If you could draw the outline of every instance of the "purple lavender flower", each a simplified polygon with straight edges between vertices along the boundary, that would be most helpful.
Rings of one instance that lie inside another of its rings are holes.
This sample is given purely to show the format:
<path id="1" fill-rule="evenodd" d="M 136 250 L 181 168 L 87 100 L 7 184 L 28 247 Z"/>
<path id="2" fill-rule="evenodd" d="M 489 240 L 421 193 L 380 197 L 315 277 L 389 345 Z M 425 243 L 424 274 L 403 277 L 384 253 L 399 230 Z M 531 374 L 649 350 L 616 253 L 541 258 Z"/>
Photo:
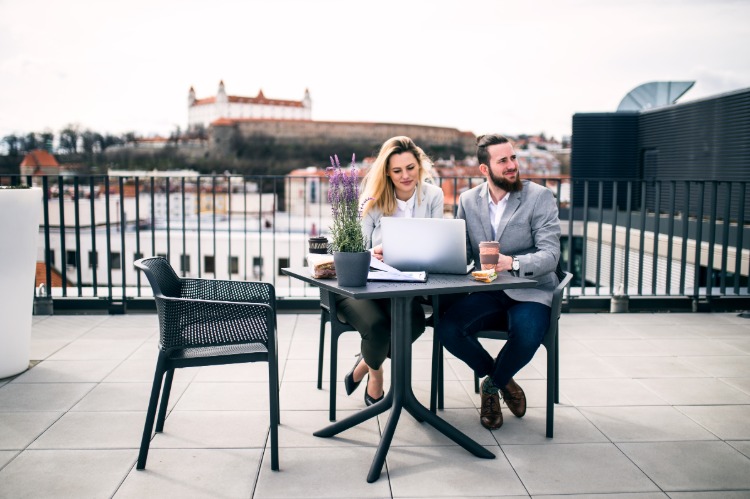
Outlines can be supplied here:
<path id="1" fill-rule="evenodd" d="M 333 239 L 332 244 L 334 251 L 357 252 L 365 250 L 365 243 L 361 225 L 362 207 L 359 203 L 359 182 L 358 171 L 355 166 L 355 158 L 353 154 L 351 167 L 348 172 L 344 172 L 341 168 L 338 156 L 334 155 L 330 160 L 332 166 L 326 169 L 326 174 L 329 179 L 328 199 L 332 206 L 333 225 L 330 229 Z"/>

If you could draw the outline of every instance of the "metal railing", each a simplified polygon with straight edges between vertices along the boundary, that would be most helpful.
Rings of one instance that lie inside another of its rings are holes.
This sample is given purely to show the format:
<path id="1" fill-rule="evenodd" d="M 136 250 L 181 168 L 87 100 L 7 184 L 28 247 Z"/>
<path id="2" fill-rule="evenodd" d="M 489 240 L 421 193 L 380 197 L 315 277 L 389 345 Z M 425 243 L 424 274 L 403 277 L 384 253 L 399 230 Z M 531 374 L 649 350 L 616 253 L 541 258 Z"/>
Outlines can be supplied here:
<path id="1" fill-rule="evenodd" d="M 28 183 L 42 187 L 44 195 L 38 261 L 44 263 L 41 281 L 47 292 L 37 300 L 54 300 L 55 308 L 99 306 L 114 312 L 140 306 L 151 290 L 132 266 L 141 256 L 164 255 L 183 276 L 228 279 L 265 280 L 273 283 L 280 298 L 296 306 L 317 300 L 317 290 L 280 274 L 280 267 L 306 265 L 307 240 L 310 235 L 327 235 L 330 218 L 325 176 L 264 176 L 202 175 L 174 177 L 154 176 L 0 176 L 0 184 Z M 748 204 L 748 183 L 689 180 L 603 180 L 550 178 L 534 180 L 552 189 L 558 200 L 562 233 L 562 266 L 576 276 L 567 294 L 569 306 L 605 310 L 613 296 L 626 296 L 647 306 L 672 309 L 726 306 L 735 309 L 747 308 L 750 295 L 750 220 Z M 444 177 L 436 180 L 446 194 L 446 217 L 455 216 L 459 194 L 485 180 L 474 177 Z"/>

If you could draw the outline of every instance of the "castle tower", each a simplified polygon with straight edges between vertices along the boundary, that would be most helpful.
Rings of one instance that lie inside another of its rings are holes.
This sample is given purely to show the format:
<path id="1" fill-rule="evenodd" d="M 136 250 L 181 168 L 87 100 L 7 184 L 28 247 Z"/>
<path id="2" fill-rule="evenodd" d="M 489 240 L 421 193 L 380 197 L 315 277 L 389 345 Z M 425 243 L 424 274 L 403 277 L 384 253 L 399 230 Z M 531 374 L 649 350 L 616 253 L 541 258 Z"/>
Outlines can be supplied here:
<path id="1" fill-rule="evenodd" d="M 193 86 L 191 86 L 189 90 L 188 101 L 188 105 L 189 107 L 193 105 L 195 103 L 196 99 L 195 91 Z"/>

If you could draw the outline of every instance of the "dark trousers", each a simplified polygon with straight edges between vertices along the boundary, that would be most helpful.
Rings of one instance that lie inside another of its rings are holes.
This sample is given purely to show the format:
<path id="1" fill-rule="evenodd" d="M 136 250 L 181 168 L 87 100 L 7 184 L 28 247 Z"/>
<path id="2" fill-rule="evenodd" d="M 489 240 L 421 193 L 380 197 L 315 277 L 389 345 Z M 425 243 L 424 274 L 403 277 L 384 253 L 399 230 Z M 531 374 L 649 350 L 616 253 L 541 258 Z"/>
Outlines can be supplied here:
<path id="1" fill-rule="evenodd" d="M 366 364 L 373 369 L 378 369 L 389 355 L 390 351 L 391 327 L 391 304 L 390 299 L 379 299 L 373 300 L 359 299 L 359 300 L 346 297 L 337 297 L 337 307 L 340 314 L 346 322 L 356 328 L 362 338 L 361 351 Z M 412 328 L 411 335 L 413 343 L 425 330 L 425 314 L 417 300 L 412 300 L 411 304 Z"/>
<path id="2" fill-rule="evenodd" d="M 519 302 L 510 298 L 502 291 L 488 291 L 467 295 L 451 305 L 439 321 L 436 333 L 446 349 L 473 369 L 478 377 L 490 376 L 497 387 L 505 387 L 513 376 L 532 359 L 542 340 L 549 326 L 550 314 L 550 307 L 536 302 Z M 503 329 L 507 326 L 509 338 L 495 359 L 478 341 L 477 334 L 480 330 Z"/>

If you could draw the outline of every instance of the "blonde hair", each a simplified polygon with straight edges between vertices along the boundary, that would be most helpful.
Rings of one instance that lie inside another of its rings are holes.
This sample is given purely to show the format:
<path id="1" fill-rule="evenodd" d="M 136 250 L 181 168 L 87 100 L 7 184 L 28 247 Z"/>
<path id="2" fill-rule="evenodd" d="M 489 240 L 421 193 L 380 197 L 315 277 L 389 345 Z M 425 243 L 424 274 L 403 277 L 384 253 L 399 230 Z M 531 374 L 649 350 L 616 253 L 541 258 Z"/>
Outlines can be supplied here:
<path id="1" fill-rule="evenodd" d="M 416 159 L 419 171 L 419 179 L 416 186 L 417 198 L 417 204 L 421 204 L 421 183 L 432 178 L 430 171 L 432 163 L 422 149 L 415 144 L 408 136 L 398 136 L 389 139 L 382 145 L 379 153 L 362 182 L 360 201 L 363 205 L 363 215 L 373 208 L 377 208 L 386 216 L 392 216 L 396 211 L 397 205 L 393 182 L 388 175 L 389 160 L 393 155 L 407 152 L 411 152 Z"/>

